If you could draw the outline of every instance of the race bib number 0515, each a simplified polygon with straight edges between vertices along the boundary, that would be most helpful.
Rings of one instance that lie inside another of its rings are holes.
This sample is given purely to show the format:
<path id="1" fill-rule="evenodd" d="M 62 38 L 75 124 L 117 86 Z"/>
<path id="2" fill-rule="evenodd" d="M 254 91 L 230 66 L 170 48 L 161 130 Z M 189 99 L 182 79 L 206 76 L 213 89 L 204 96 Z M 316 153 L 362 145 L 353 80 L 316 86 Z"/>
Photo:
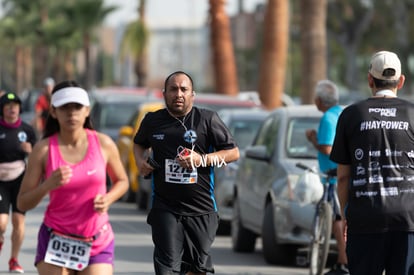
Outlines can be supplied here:
<path id="1" fill-rule="evenodd" d="M 58 235 L 52 232 L 48 244 L 48 246 L 45 257 L 45 262 L 51 264 L 72 269 L 81 271 L 87 267 L 89 262 L 90 252 L 92 243 L 88 241 L 84 241 L 77 239 L 69 237 L 71 236 Z"/>

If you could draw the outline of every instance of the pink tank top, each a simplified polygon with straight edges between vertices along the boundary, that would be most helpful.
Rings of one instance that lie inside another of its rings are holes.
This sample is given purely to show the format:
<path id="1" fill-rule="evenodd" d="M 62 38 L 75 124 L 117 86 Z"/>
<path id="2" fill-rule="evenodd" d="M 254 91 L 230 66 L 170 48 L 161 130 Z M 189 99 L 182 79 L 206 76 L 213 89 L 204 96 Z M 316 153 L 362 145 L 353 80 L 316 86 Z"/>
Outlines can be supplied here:
<path id="1" fill-rule="evenodd" d="M 72 170 L 72 179 L 65 185 L 49 192 L 49 203 L 46 210 L 44 218 L 44 224 L 48 227 L 65 234 L 73 234 L 85 237 L 91 237 L 98 236 L 92 245 L 91 255 L 96 255 L 110 243 L 114 237 L 112 229 L 109 223 L 108 213 L 100 214 L 93 209 L 93 202 L 96 194 L 106 194 L 106 162 L 102 155 L 99 141 L 96 132 L 85 128 L 87 132 L 88 144 L 88 148 L 84 159 L 75 164 L 67 163 L 63 158 L 59 149 L 57 133 L 49 138 L 49 151 L 48 160 L 46 166 L 46 178 L 50 177 L 51 173 L 59 167 L 65 165 L 69 165 Z"/>

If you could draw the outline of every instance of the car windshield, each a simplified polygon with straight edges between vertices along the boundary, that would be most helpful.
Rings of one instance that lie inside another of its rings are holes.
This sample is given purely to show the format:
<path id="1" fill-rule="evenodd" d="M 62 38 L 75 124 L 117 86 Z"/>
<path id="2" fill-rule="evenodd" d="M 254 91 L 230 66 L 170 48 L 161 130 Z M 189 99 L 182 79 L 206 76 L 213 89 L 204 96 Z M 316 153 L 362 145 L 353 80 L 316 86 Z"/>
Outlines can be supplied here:
<path id="1" fill-rule="evenodd" d="M 288 157 L 293 158 L 317 158 L 317 151 L 315 147 L 307 140 L 305 133 L 307 129 L 318 129 L 319 122 L 319 118 L 315 117 L 315 118 L 310 117 L 308 118 L 294 118 L 289 121 L 287 134 L 286 141 L 286 146 Z"/>
<path id="2" fill-rule="evenodd" d="M 100 120 L 100 128 L 118 128 L 125 124 L 131 118 L 132 114 L 136 111 L 137 107 L 137 102 L 120 102 L 118 103 L 111 103 L 107 104 L 102 108 Z"/>
<path id="3" fill-rule="evenodd" d="M 255 120 L 250 119 L 248 120 L 244 120 L 232 121 L 229 126 L 229 129 L 236 141 L 239 148 L 239 149 L 244 150 L 247 146 L 251 144 L 256 134 L 257 133 L 263 119 L 259 119 Z"/>

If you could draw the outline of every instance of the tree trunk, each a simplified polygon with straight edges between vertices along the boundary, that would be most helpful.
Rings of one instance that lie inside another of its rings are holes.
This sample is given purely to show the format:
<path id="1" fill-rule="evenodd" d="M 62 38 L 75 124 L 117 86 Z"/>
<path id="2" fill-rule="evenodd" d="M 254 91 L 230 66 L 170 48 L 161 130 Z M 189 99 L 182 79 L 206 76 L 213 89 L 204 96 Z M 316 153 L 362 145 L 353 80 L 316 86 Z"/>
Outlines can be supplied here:
<path id="1" fill-rule="evenodd" d="M 148 69 L 147 71 L 148 64 L 147 59 L 147 55 L 148 54 L 144 53 L 138 57 L 137 58 L 135 62 L 134 69 L 138 79 L 137 80 L 137 86 L 140 87 L 146 87 L 147 85 Z"/>
<path id="2" fill-rule="evenodd" d="M 410 56 L 412 51 L 410 44 L 410 22 L 408 13 L 410 9 L 408 4 L 404 1 L 396 1 L 393 5 L 392 13 L 395 20 L 394 26 L 396 35 L 395 41 L 399 52 L 399 56 L 400 60 L 406 61 L 410 60 Z M 413 95 L 412 86 L 412 76 L 410 73 L 410 69 L 409 62 L 401 62 L 402 72 L 405 76 L 404 88 L 404 93 L 407 95 Z"/>
<path id="3" fill-rule="evenodd" d="M 32 51 L 31 47 L 25 47 L 24 50 L 24 73 L 24 77 L 23 88 L 26 88 L 33 87 L 33 76 L 32 72 L 33 68 Z"/>
<path id="4" fill-rule="evenodd" d="M 40 39 L 40 44 L 36 46 L 34 50 L 33 69 L 34 77 L 34 81 L 33 85 L 38 88 L 43 87 L 43 82 L 46 77 L 52 76 L 53 72 L 49 66 L 50 59 L 49 58 L 49 47 L 45 44 L 43 39 L 45 39 L 43 32 Z M 48 24 L 49 18 L 49 10 L 47 5 L 41 5 L 40 12 L 40 18 L 41 24 L 40 28 L 44 28 L 45 25 Z"/>
<path id="5" fill-rule="evenodd" d="M 91 38 L 89 33 L 85 33 L 83 37 L 83 48 L 84 54 L 85 70 L 85 74 L 84 86 L 86 90 L 88 90 L 92 87 L 94 79 L 93 78 L 94 75 L 92 71 L 91 60 Z"/>
<path id="6" fill-rule="evenodd" d="M 282 96 L 284 92 L 286 75 L 289 31 L 289 0 L 268 0 L 264 21 L 264 40 L 261 58 L 259 82 L 259 86 L 258 90 L 261 101 L 264 107 L 269 110 L 282 106 Z"/>
<path id="7" fill-rule="evenodd" d="M 147 85 L 148 73 L 148 58 L 147 45 L 144 45 L 144 48 L 142 53 L 138 55 L 135 61 L 134 67 L 135 73 L 137 77 L 137 86 L 140 87 L 146 87 Z M 138 0 L 139 4 L 138 9 L 139 19 L 141 22 L 145 30 L 146 28 L 146 0 Z"/>
<path id="8" fill-rule="evenodd" d="M 63 75 L 64 75 L 63 79 L 75 79 L 75 70 L 73 62 L 73 54 L 71 50 L 65 50 L 64 53 L 63 61 L 64 65 Z"/>
<path id="9" fill-rule="evenodd" d="M 210 0 L 211 34 L 211 46 L 212 54 L 215 85 L 215 89 L 216 93 L 232 95 L 237 95 L 239 91 L 237 77 L 237 73 L 230 28 L 230 24 L 228 16 L 226 13 L 224 8 L 225 0 Z"/>
<path id="10" fill-rule="evenodd" d="M 42 87 L 44 79 L 49 76 L 53 76 L 50 73 L 48 53 L 48 48 L 44 45 L 39 45 L 35 47 L 33 56 L 34 56 L 33 66 L 34 74 L 34 86 L 37 87 Z"/>
<path id="11" fill-rule="evenodd" d="M 304 0 L 299 2 L 301 3 L 301 51 L 302 55 L 301 88 L 301 104 L 314 104 L 314 89 L 318 81 L 327 78 L 326 59 L 327 50 L 326 41 L 326 22 L 327 0 Z"/>
<path id="12" fill-rule="evenodd" d="M 338 44 L 342 47 L 345 53 L 344 62 L 346 67 L 341 78 L 344 80 L 344 85 L 351 91 L 358 91 L 360 88 L 359 78 L 360 80 L 360 72 L 356 69 L 360 67 L 357 54 L 364 46 L 364 36 L 369 35 L 372 28 L 376 28 L 371 25 L 374 21 L 374 11 L 379 10 L 376 5 L 366 5 L 361 1 L 330 1 L 328 5 L 329 14 L 328 18 L 327 29 L 330 30 L 330 36 L 335 39 Z M 366 47 L 370 48 L 374 47 L 375 49 L 376 42 L 370 42 Z M 387 37 L 387 33 L 381 33 L 383 37 Z M 384 40 L 380 38 L 381 46 Z M 366 83 L 364 83 L 362 87 L 366 87 Z M 366 75 L 362 77 L 366 80 Z M 403 32 L 398 31 L 404 36 Z M 379 3 L 385 1 L 377 1 Z M 397 9 L 393 8 L 393 12 Z M 389 18 L 393 18 L 396 16 L 392 16 Z M 388 12 L 391 9 L 387 8 Z M 366 67 L 363 72 L 366 72 Z M 384 45 L 388 44 L 386 41 Z"/>
<path id="13" fill-rule="evenodd" d="M 16 46 L 15 51 L 15 63 L 16 85 L 14 88 L 16 93 L 20 95 L 23 90 L 24 80 L 24 47 L 20 46 Z"/>

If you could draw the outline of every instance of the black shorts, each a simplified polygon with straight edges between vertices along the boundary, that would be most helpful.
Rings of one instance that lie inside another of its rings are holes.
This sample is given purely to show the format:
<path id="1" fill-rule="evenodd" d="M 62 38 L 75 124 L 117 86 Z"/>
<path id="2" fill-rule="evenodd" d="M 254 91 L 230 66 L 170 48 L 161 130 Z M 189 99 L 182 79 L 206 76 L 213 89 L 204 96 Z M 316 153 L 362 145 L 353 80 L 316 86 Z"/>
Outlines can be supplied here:
<path id="1" fill-rule="evenodd" d="M 147 221 L 152 227 L 152 238 L 155 246 L 154 251 L 154 266 L 156 275 L 173 274 L 183 274 L 188 272 L 199 273 L 209 272 L 214 274 L 214 270 L 210 254 L 210 249 L 214 240 L 219 222 L 219 218 L 217 213 L 213 213 L 197 216 L 183 216 L 161 209 L 151 209 Z"/>
<path id="2" fill-rule="evenodd" d="M 20 188 L 24 173 L 22 173 L 19 177 L 11 181 L 0 181 L 0 214 L 9 214 L 10 208 L 10 204 L 12 207 L 12 212 L 17 213 L 25 214 L 26 213 L 19 210 L 18 211 L 17 204 L 17 198 Z"/>
<path id="3" fill-rule="evenodd" d="M 414 275 L 414 232 L 384 232 L 386 233 L 356 234 L 347 233 L 347 240 L 346 249 L 350 273 L 354 275 L 382 275 L 385 269 L 385 274 L 408 275 Z"/>

